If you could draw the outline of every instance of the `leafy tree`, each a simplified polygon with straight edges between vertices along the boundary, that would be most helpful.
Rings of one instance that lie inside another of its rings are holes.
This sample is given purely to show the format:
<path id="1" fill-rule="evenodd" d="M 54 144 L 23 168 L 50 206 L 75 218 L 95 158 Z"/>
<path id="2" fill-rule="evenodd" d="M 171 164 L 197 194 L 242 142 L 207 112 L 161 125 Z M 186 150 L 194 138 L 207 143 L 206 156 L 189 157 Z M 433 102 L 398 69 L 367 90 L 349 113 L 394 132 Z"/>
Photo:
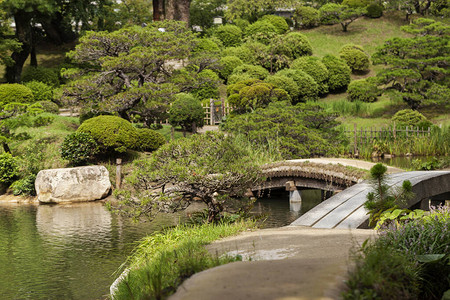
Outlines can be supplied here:
<path id="1" fill-rule="evenodd" d="M 242 30 L 237 26 L 236 25 L 226 24 L 227 25 L 222 25 L 217 28 L 214 32 L 214 36 L 218 38 L 223 44 L 226 47 L 233 46 L 237 46 L 241 43 L 242 39 Z"/>
<path id="2" fill-rule="evenodd" d="M 286 33 L 289 29 L 289 26 L 284 18 L 279 16 L 273 15 L 265 15 L 260 19 L 263 21 L 267 21 L 272 24 L 275 28 L 278 34 L 282 34 Z"/>
<path id="3" fill-rule="evenodd" d="M 63 93 L 63 100 L 70 103 L 79 104 L 90 107 L 94 111 L 116 112 L 125 119 L 129 119 L 132 115 L 140 117 L 146 125 L 150 125 L 154 121 L 165 117 L 168 105 L 174 95 L 180 92 L 188 92 L 193 89 L 201 87 L 204 82 L 209 80 L 209 77 L 199 77 L 199 73 L 217 61 L 215 57 L 203 56 L 192 56 L 191 53 L 196 41 L 194 34 L 186 28 L 182 22 L 170 21 L 155 22 L 146 27 L 129 27 L 111 33 L 103 32 L 87 32 L 75 49 L 68 55 L 80 64 L 80 68 L 66 71 L 66 75 L 70 75 L 77 79 L 66 86 Z M 183 68 L 177 67 L 174 62 L 189 58 L 190 64 Z M 164 32 L 157 28 L 165 28 Z"/>
<path id="4" fill-rule="evenodd" d="M 327 55 L 322 58 L 322 62 L 326 67 L 329 73 L 328 85 L 330 92 L 333 92 L 345 89 L 350 82 L 351 69 L 345 62 L 338 58 L 331 55 Z"/>
<path id="5" fill-rule="evenodd" d="M 190 21 L 191 25 L 196 25 L 201 26 L 203 30 L 207 29 L 213 26 L 213 21 L 214 17 L 218 17 L 223 16 L 223 10 L 219 8 L 222 7 L 226 2 L 226 0 L 214 0 L 210 1 L 200 0 L 191 0 L 190 9 Z"/>
<path id="6" fill-rule="evenodd" d="M 247 19 L 252 22 L 256 21 L 260 16 L 269 12 L 275 11 L 275 8 L 279 7 L 283 7 L 290 6 L 295 2 L 291 0 L 255 0 L 251 1 L 241 0 L 227 0 L 226 5 L 227 9 L 225 13 L 225 17 L 230 20 L 241 18 Z"/>
<path id="7" fill-rule="evenodd" d="M 278 148 L 284 158 L 289 159 L 303 157 L 309 157 L 331 155 L 336 155 L 339 147 L 346 139 L 334 128 L 338 125 L 336 114 L 326 112 L 319 104 L 311 103 L 300 103 L 293 105 L 285 101 L 277 101 L 269 104 L 267 108 L 260 108 L 250 113 L 233 116 L 226 121 L 224 129 L 233 133 L 240 133 L 246 135 L 249 139 L 255 143 L 263 145 L 273 145 Z"/>
<path id="8" fill-rule="evenodd" d="M 366 12 L 365 8 L 357 7 L 349 7 L 349 6 L 332 3 L 328 3 L 323 6 L 319 9 L 320 18 L 322 23 L 330 25 L 340 23 L 342 27 L 343 32 L 347 32 L 348 26 L 354 21 L 360 17 Z"/>
<path id="9" fill-rule="evenodd" d="M 186 131 L 191 131 L 196 134 L 196 127 L 203 127 L 204 123 L 204 111 L 202 106 L 200 102 L 191 95 L 182 93 L 176 95 L 176 99 L 172 104 L 169 111 L 169 123 L 173 126 L 182 126 L 184 136 L 186 135 Z"/>
<path id="10" fill-rule="evenodd" d="M 433 4 L 438 3 L 438 0 L 388 0 L 387 3 L 388 6 L 395 9 L 401 10 L 405 12 L 406 20 L 408 21 L 410 16 L 415 13 L 417 13 L 423 16 L 429 11 Z"/>
<path id="11" fill-rule="evenodd" d="M 233 200 L 233 197 L 243 196 L 247 189 L 259 183 L 262 178 L 260 169 L 255 163 L 246 147 L 236 141 L 232 136 L 221 133 L 208 132 L 201 135 L 194 135 L 190 138 L 172 141 L 158 149 L 149 160 L 135 162 L 132 175 L 125 180 L 135 188 L 132 193 L 124 191 L 115 195 L 122 200 L 120 211 L 137 216 L 146 216 L 153 217 L 159 212 L 172 212 L 182 210 L 188 207 L 195 197 L 200 200 L 208 206 L 208 222 L 217 222 L 222 218 L 223 212 L 231 208 L 234 203 L 246 204 L 243 200 Z"/>
<path id="12" fill-rule="evenodd" d="M 387 40 L 383 46 L 374 54 L 373 58 L 375 63 L 379 64 L 383 63 L 387 66 L 377 74 L 381 84 L 385 85 L 385 91 L 395 91 L 413 110 L 423 105 L 438 104 L 445 105 L 449 100 L 448 95 L 450 91 L 449 86 L 448 76 L 450 60 L 450 51 L 448 47 L 450 36 L 446 35 L 440 36 L 443 31 L 448 30 L 449 26 L 445 29 L 440 28 L 444 25 L 439 24 L 439 30 L 433 30 L 433 23 L 426 26 L 429 29 L 417 29 L 418 25 L 414 24 L 409 28 L 410 32 L 415 32 L 419 35 L 411 38 L 395 38 Z M 422 35 L 426 31 L 427 35 Z"/>
<path id="13" fill-rule="evenodd" d="M 294 15 L 295 24 L 296 28 L 302 27 L 303 28 L 310 28 L 318 26 L 320 21 L 319 15 L 319 11 L 313 7 L 312 7 L 300 5 L 295 8 Z"/>
<path id="14" fill-rule="evenodd" d="M 277 30 L 275 26 L 270 22 L 267 20 L 260 20 L 246 27 L 245 32 L 245 36 L 254 41 L 260 42 L 266 44 L 268 44 L 271 40 L 277 34 Z"/>

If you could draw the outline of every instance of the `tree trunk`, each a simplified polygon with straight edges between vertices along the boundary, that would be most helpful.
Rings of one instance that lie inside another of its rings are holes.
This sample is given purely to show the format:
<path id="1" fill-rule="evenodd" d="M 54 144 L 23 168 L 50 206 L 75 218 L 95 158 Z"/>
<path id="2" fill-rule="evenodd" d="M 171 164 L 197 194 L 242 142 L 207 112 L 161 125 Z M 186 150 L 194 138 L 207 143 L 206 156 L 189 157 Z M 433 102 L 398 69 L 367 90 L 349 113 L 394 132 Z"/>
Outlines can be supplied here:
<path id="1" fill-rule="evenodd" d="M 153 21 L 160 21 L 164 19 L 164 0 L 154 0 L 152 1 L 153 7 Z"/>
<path id="2" fill-rule="evenodd" d="M 30 66 L 37 67 L 38 65 L 36 51 L 36 47 L 33 45 L 30 52 Z"/>
<path id="3" fill-rule="evenodd" d="M 10 153 L 11 155 L 11 151 L 8 144 L 6 142 L 2 142 L 2 146 L 5 153 Z"/>
<path id="4" fill-rule="evenodd" d="M 176 3 L 175 5 L 176 0 L 166 0 L 165 11 L 165 19 L 170 20 L 175 20 L 176 18 Z"/>
<path id="5" fill-rule="evenodd" d="M 17 83 L 21 82 L 21 75 L 23 66 L 31 51 L 32 45 L 31 34 L 31 29 L 30 22 L 31 18 L 29 14 L 21 11 L 18 11 L 14 16 L 16 27 L 16 37 L 22 44 L 21 49 L 17 52 L 13 52 L 11 56 L 14 61 L 14 65 L 6 67 L 6 80 L 10 83 Z"/>
<path id="6" fill-rule="evenodd" d="M 192 0 L 179 0 L 177 4 L 178 11 L 179 15 L 179 20 L 182 21 L 186 22 L 186 26 L 189 26 L 190 18 L 190 10 L 189 12 L 190 6 L 190 1 Z"/>
<path id="7" fill-rule="evenodd" d="M 344 23 L 341 23 L 342 28 L 343 32 L 347 32 L 347 30 L 348 24 Z"/>

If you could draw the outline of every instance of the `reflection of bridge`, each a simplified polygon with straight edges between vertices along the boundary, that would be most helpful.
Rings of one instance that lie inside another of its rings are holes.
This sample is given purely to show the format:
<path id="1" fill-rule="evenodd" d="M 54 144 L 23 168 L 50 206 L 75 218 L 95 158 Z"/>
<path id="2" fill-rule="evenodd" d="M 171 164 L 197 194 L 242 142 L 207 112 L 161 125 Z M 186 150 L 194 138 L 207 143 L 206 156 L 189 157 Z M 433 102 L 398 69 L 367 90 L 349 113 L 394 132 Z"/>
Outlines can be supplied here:
<path id="1" fill-rule="evenodd" d="M 364 227 L 368 217 L 367 212 L 363 206 L 368 192 L 370 192 L 371 188 L 368 182 L 364 181 L 344 190 L 321 203 L 296 220 L 290 225 L 300 225 L 318 228 L 353 228 Z M 414 171 L 391 174 L 388 178 L 388 184 L 393 187 L 400 186 L 404 180 L 410 180 L 413 186 L 412 189 L 415 194 L 414 199 L 407 203 L 406 207 L 411 207 L 420 203 L 424 209 L 428 208 L 428 200 L 433 197 L 439 197 L 439 200 L 446 200 L 450 199 L 450 171 Z"/>

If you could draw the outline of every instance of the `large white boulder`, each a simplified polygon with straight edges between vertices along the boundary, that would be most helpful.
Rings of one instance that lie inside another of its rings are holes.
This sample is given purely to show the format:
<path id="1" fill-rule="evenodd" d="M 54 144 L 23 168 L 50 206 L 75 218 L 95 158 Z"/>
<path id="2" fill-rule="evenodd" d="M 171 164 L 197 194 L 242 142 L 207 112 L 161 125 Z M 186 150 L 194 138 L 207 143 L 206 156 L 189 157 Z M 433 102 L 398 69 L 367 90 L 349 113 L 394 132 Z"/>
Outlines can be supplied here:
<path id="1" fill-rule="evenodd" d="M 93 201 L 101 199 L 105 197 L 109 194 L 111 187 L 108 170 L 103 166 L 87 166 L 83 167 L 41 170 L 36 177 L 35 186 L 39 202 L 48 203 L 75 202 Z"/>

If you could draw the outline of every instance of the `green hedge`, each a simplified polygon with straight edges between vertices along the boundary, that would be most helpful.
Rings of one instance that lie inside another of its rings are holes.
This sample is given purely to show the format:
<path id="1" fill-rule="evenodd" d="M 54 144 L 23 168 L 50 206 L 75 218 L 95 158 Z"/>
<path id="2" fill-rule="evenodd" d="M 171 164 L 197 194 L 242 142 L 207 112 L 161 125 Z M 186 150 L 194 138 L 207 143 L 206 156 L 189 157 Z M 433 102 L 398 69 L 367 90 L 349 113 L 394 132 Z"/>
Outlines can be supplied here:
<path id="1" fill-rule="evenodd" d="M 14 83 L 12 84 L 0 84 L 0 101 L 5 105 L 11 103 L 30 103 L 34 102 L 34 98 L 33 93 L 31 89 L 21 84 Z"/>

